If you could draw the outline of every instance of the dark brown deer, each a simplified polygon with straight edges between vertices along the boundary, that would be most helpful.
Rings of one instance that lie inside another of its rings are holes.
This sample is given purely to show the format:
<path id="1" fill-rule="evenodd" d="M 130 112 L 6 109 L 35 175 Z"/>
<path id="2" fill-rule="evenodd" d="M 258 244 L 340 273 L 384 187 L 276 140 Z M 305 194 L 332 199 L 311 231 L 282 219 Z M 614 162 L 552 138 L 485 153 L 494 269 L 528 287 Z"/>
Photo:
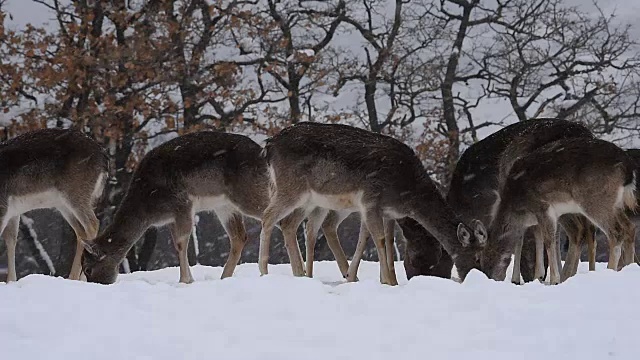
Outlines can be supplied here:
<path id="1" fill-rule="evenodd" d="M 621 148 L 603 140 L 582 138 L 572 138 L 556 141 L 539 148 L 515 160 L 502 186 L 501 197 L 495 218 L 490 228 L 490 236 L 481 258 L 481 269 L 492 279 L 503 280 L 517 244 L 522 238 L 527 228 L 535 226 L 536 239 L 543 239 L 549 258 L 551 284 L 560 283 L 559 255 L 555 237 L 559 217 L 565 214 L 581 214 L 602 230 L 609 240 L 610 252 L 609 269 L 617 269 L 623 242 L 631 241 L 629 232 L 634 228 L 625 213 L 625 209 L 632 209 L 636 207 L 635 186 L 635 163 Z"/>
<path id="2" fill-rule="evenodd" d="M 0 231 L 7 247 L 8 263 L 8 281 L 16 281 L 15 255 L 20 215 L 30 210 L 44 208 L 56 208 L 75 231 L 77 241 L 76 252 L 69 277 L 76 280 L 80 278 L 82 246 L 83 241 L 94 238 L 98 232 L 99 222 L 93 210 L 96 202 L 101 196 L 108 176 L 108 158 L 100 145 L 79 131 L 60 129 L 44 129 L 26 133 L 0 144 L 0 222 Z"/>
<path id="3" fill-rule="evenodd" d="M 440 241 L 443 246 L 454 258 L 466 251 L 473 252 L 486 238 L 486 231 L 480 222 L 473 222 L 470 227 L 462 223 L 446 203 L 425 171 L 420 161 L 409 147 L 393 138 L 344 125 L 308 123 L 300 123 L 284 130 L 267 141 L 265 153 L 270 170 L 272 193 L 269 204 L 263 215 L 260 247 L 259 266 L 262 275 L 267 273 L 270 236 L 275 223 L 297 209 L 321 207 L 325 209 L 358 211 L 374 241 L 380 262 L 383 283 L 391 283 L 386 251 L 384 219 L 392 220 L 408 216 L 416 220 Z M 463 268 L 468 265 L 456 261 L 456 265 Z"/>
<path id="4" fill-rule="evenodd" d="M 214 211 L 230 238 L 230 252 L 222 274 L 222 278 L 231 277 L 247 240 L 243 216 L 260 219 L 268 203 L 269 176 L 264 158 L 260 155 L 262 148 L 246 136 L 219 132 L 205 131 L 185 135 L 171 140 L 150 151 L 143 159 L 134 173 L 127 192 L 114 217 L 113 223 L 97 238 L 86 245 L 83 262 L 84 271 L 89 281 L 108 284 L 114 282 L 117 276 L 117 267 L 134 244 L 149 227 L 168 225 L 173 242 L 179 256 L 180 270 L 180 282 L 189 283 L 193 281 L 187 258 L 187 247 L 193 224 L 194 214 L 200 211 Z M 303 211 L 294 211 L 280 223 L 294 276 L 305 275 L 302 259 L 296 238 L 296 230 L 307 214 Z M 322 219 L 313 218 L 321 223 Z"/>
<path id="5" fill-rule="evenodd" d="M 492 224 L 499 200 L 500 167 L 506 168 L 518 157 L 546 144 L 560 139 L 576 137 L 594 138 L 591 132 L 580 123 L 554 119 L 535 119 L 513 124 L 498 131 L 467 148 L 456 165 L 447 196 L 447 203 L 467 222 L 478 218 L 486 224 Z M 435 269 L 440 273 L 451 273 L 452 263 L 447 253 L 443 251 L 438 260 L 444 264 L 433 264 L 436 259 L 431 253 L 434 247 L 433 240 L 416 222 L 404 221 L 400 223 L 404 233 L 413 234 L 407 238 L 407 246 L 411 251 L 406 253 L 405 267 L 408 275 L 430 275 L 431 269 Z M 525 237 L 521 259 L 516 256 L 516 261 L 520 261 L 525 282 L 535 279 L 535 250 L 532 231 L 528 231 Z M 463 279 L 466 275 L 465 269 L 458 269 L 459 274 Z M 520 283 L 519 272 L 514 275 L 514 282 Z M 413 239 L 420 239 L 418 243 L 412 245 Z M 407 263 L 411 264 L 411 271 L 407 271 Z M 510 162 L 501 164 L 502 158 Z M 479 262 L 473 267 L 480 268 Z M 473 256 L 479 259 L 480 253 Z M 473 262 L 472 258 L 465 262 Z"/>

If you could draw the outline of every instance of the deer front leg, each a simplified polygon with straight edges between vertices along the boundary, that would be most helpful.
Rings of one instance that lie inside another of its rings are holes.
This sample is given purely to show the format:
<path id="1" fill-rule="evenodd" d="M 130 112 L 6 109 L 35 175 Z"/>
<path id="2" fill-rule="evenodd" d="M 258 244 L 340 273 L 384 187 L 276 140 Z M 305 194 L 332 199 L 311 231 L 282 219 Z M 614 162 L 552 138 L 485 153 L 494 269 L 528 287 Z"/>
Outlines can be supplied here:
<path id="1" fill-rule="evenodd" d="M 327 225 L 326 220 L 322 227 L 322 230 L 327 240 L 328 245 L 335 258 L 338 265 L 341 273 L 344 278 L 348 278 L 349 270 L 349 264 L 345 253 L 338 237 L 337 230 L 337 224 L 331 223 Z"/>
<path id="2" fill-rule="evenodd" d="M 17 276 L 15 258 L 15 254 L 17 242 L 18 229 L 19 225 L 19 215 L 8 220 L 3 228 L 2 233 L 2 237 L 5 242 L 7 250 L 8 262 L 8 271 L 7 282 L 17 281 Z"/>
<path id="3" fill-rule="evenodd" d="M 385 240 L 385 249 L 387 257 L 387 262 L 389 271 L 388 276 L 391 285 L 398 285 L 397 278 L 395 270 L 395 249 L 394 244 L 395 240 L 395 236 L 394 232 L 395 228 L 395 220 L 384 220 Z"/>
<path id="4" fill-rule="evenodd" d="M 357 274 L 360 262 L 364 253 L 366 247 L 366 243 L 369 233 L 365 222 L 362 218 L 359 233 L 359 237 L 355 252 L 351 262 L 349 266 L 347 280 L 349 282 L 353 282 L 357 281 Z"/>
<path id="5" fill-rule="evenodd" d="M 389 277 L 389 268 L 387 260 L 385 240 L 385 235 L 384 222 L 380 211 L 376 210 L 368 210 L 365 217 L 367 227 L 374 241 L 378 255 L 380 265 L 381 281 L 384 284 L 392 285 L 392 281 Z"/>

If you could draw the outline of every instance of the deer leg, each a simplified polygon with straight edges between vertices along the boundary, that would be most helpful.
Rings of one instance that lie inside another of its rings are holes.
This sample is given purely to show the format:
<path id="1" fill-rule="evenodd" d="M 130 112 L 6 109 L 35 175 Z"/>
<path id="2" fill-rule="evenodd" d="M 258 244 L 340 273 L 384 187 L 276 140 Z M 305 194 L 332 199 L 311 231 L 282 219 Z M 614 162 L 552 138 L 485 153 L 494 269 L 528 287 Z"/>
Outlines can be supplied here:
<path id="1" fill-rule="evenodd" d="M 542 282 L 544 281 L 545 277 L 545 271 L 546 271 L 544 263 L 544 240 L 542 232 L 541 234 L 541 229 L 539 225 L 535 225 L 533 228 L 534 237 L 535 241 L 536 254 L 535 261 L 535 272 L 534 274 L 535 278 Z"/>
<path id="2" fill-rule="evenodd" d="M 194 282 L 190 269 L 188 261 L 188 245 L 193 225 L 193 216 L 191 211 L 186 211 L 178 212 L 174 222 L 169 225 L 170 232 L 174 246 L 178 254 L 180 269 L 180 282 L 188 284 Z"/>
<path id="3" fill-rule="evenodd" d="M 565 263 L 562 269 L 562 280 L 563 282 L 576 274 L 580 258 L 581 247 L 574 233 L 569 238 L 569 247 Z"/>
<path id="4" fill-rule="evenodd" d="M 588 248 L 588 253 L 589 271 L 595 271 L 596 261 L 597 243 L 595 235 L 596 229 L 592 224 L 590 224 L 585 233 L 586 240 Z"/>
<path id="5" fill-rule="evenodd" d="M 241 214 L 233 212 L 224 217 L 217 214 L 226 232 L 229 236 L 230 244 L 230 251 L 221 276 L 222 279 L 232 276 L 239 261 L 244 247 L 247 241 L 247 236 L 243 218 Z"/>
<path id="6" fill-rule="evenodd" d="M 71 226 L 76 236 L 76 249 L 74 257 L 69 275 L 69 279 L 74 280 L 80 280 L 82 272 L 81 259 L 84 248 L 83 243 L 84 240 L 88 240 L 89 236 L 88 236 L 84 226 L 69 207 L 65 206 L 58 209 L 67 223 Z"/>
<path id="7" fill-rule="evenodd" d="M 293 275 L 297 277 L 304 276 L 305 272 L 301 252 L 297 240 L 297 230 L 300 224 L 304 219 L 305 215 L 304 211 L 300 209 L 296 209 L 280 221 L 280 226 L 283 234 L 285 245 L 291 264 Z"/>
<path id="8" fill-rule="evenodd" d="M 359 237 L 355 252 L 352 260 L 349 266 L 347 280 L 349 282 L 354 282 L 358 280 L 357 277 L 358 268 L 366 247 L 366 242 L 369 235 L 364 219 L 362 218 L 359 233 Z"/>
<path id="9" fill-rule="evenodd" d="M 322 225 L 322 230 L 329 247 L 335 258 L 343 278 L 347 278 L 349 273 L 349 264 L 347 258 L 339 240 L 337 232 L 338 226 L 345 218 L 340 219 L 335 212 L 331 212 L 325 219 L 324 223 Z"/>
<path id="10" fill-rule="evenodd" d="M 394 232 L 395 220 L 384 220 L 385 240 L 385 250 L 387 258 L 388 270 L 389 270 L 388 277 L 390 281 L 390 285 L 398 285 L 397 278 L 395 270 L 395 255 L 394 240 L 395 242 Z"/>
<path id="11" fill-rule="evenodd" d="M 389 270 L 386 253 L 384 221 L 380 212 L 376 210 L 368 210 L 365 217 L 366 225 L 374 241 L 377 250 L 381 271 L 381 283 L 391 285 L 391 279 L 389 279 Z"/>
<path id="12" fill-rule="evenodd" d="M 73 229 L 76 236 L 76 251 L 69 276 L 69 279 L 76 280 L 80 280 L 82 271 L 81 262 L 82 253 L 84 248 L 82 242 L 93 239 L 98 236 L 99 222 L 90 204 L 86 204 L 85 199 L 80 197 L 69 197 L 63 206 L 58 209 L 69 224 Z"/>
<path id="13" fill-rule="evenodd" d="M 621 263 L 619 267 L 619 271 L 623 267 L 628 265 L 634 262 L 635 258 L 635 226 L 624 212 L 621 212 L 618 222 L 618 226 L 620 227 L 620 232 L 622 240 L 622 254 Z"/>
<path id="14" fill-rule="evenodd" d="M 17 242 L 17 238 L 19 225 L 19 215 L 7 220 L 1 235 L 5 242 L 7 250 L 8 262 L 8 271 L 7 282 L 17 281 L 16 265 L 15 260 L 15 254 Z"/>
<path id="15" fill-rule="evenodd" d="M 268 274 L 268 265 L 270 245 L 272 232 L 277 222 L 294 211 L 298 206 L 299 199 L 294 199 L 292 196 L 276 191 L 266 209 L 264 210 L 262 218 L 262 226 L 260 236 L 259 257 L 258 264 L 261 275 L 265 275 Z"/>
<path id="16" fill-rule="evenodd" d="M 559 255 L 558 251 L 557 240 L 555 237 L 556 227 L 555 221 L 549 217 L 545 210 L 545 212 L 537 216 L 538 221 L 539 233 L 542 237 L 549 258 L 550 278 L 550 284 L 552 285 L 559 284 L 561 280 L 560 271 L 558 259 Z"/>
<path id="17" fill-rule="evenodd" d="M 516 241 L 516 245 L 514 257 L 514 263 L 512 275 L 512 283 L 517 285 L 521 285 L 521 259 L 524 239 L 524 235 L 523 237 Z"/>
<path id="18" fill-rule="evenodd" d="M 305 270 L 308 277 L 313 277 L 313 266 L 315 251 L 315 247 L 319 230 L 325 217 L 326 217 L 328 210 L 321 208 L 315 208 L 307 218 L 308 219 L 305 231 L 305 249 L 306 253 L 305 262 L 306 267 Z"/>

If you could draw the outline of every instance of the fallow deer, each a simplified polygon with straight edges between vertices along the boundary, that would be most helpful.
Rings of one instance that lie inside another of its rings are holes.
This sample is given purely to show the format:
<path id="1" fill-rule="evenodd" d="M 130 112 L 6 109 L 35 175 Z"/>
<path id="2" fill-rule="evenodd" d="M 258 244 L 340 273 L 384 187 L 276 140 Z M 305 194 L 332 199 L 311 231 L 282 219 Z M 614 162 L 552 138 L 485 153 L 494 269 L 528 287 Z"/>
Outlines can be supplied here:
<path id="1" fill-rule="evenodd" d="M 246 136 L 221 132 L 205 131 L 181 136 L 168 141 L 153 149 L 144 157 L 135 171 L 126 194 L 114 216 L 113 222 L 93 241 L 87 243 L 83 259 L 83 268 L 89 281 L 108 284 L 116 280 L 118 266 L 133 245 L 149 227 L 168 225 L 178 255 L 180 267 L 180 282 L 189 283 L 193 281 L 187 258 L 187 249 L 195 212 L 214 211 L 229 236 L 231 246 L 229 256 L 223 270 L 222 278 L 231 277 L 247 240 L 243 216 L 260 219 L 268 203 L 269 176 L 264 158 L 260 155 L 262 148 Z M 280 223 L 294 276 L 304 276 L 302 259 L 296 238 L 296 230 L 306 214 L 301 211 L 295 211 Z"/>
<path id="2" fill-rule="evenodd" d="M 569 121 L 554 119 L 534 119 L 510 125 L 490 135 L 484 139 L 470 146 L 463 154 L 458 162 L 453 174 L 447 197 L 447 201 L 463 220 L 478 218 L 486 224 L 492 224 L 500 199 L 500 169 L 507 169 L 518 158 L 537 148 L 554 141 L 568 138 L 593 138 L 591 132 L 581 124 Z M 522 247 L 521 256 L 516 256 L 515 260 L 520 266 L 515 266 L 512 281 L 520 283 L 520 267 L 525 281 L 530 281 L 537 277 L 544 276 L 544 267 L 542 275 L 537 272 L 534 276 L 536 255 L 532 229 L 526 232 Z M 464 270 L 458 269 L 458 273 L 464 278 Z M 572 232 L 568 231 L 571 239 L 575 238 Z M 473 267 L 480 268 L 479 262 Z M 474 256 L 479 260 L 480 254 Z M 565 224 L 562 218 L 560 224 Z"/>
<path id="3" fill-rule="evenodd" d="M 380 262 L 383 283 L 391 283 L 386 251 L 384 219 L 392 220 L 408 216 L 416 220 L 440 241 L 443 246 L 454 258 L 464 252 L 472 252 L 486 240 L 486 230 L 480 222 L 474 221 L 469 225 L 463 224 L 446 203 L 425 171 L 420 161 L 408 146 L 390 137 L 344 125 L 309 123 L 305 122 L 287 128 L 267 141 L 265 152 L 270 174 L 272 191 L 269 204 L 263 215 L 260 242 L 259 267 L 262 274 L 268 273 L 269 244 L 272 230 L 277 221 L 299 208 L 308 209 L 319 207 L 340 211 L 358 211 L 374 241 Z M 469 265 L 456 261 L 457 266 L 464 268 Z"/>
<path id="4" fill-rule="evenodd" d="M 629 231 L 633 228 L 624 210 L 636 207 L 635 186 L 635 163 L 625 152 L 613 144 L 602 140 L 583 138 L 570 138 L 553 142 L 541 147 L 518 159 L 514 162 L 502 186 L 501 197 L 495 218 L 490 228 L 489 239 L 481 257 L 481 268 L 491 279 L 500 280 L 504 278 L 516 246 L 527 228 L 536 225 L 536 239 L 543 239 L 549 258 L 551 284 L 560 283 L 559 255 L 555 237 L 558 218 L 565 214 L 580 214 L 586 217 L 608 237 L 610 249 L 609 269 L 617 269 L 621 253 L 622 242 L 629 241 Z"/>
<path id="5" fill-rule="evenodd" d="M 98 232 L 99 222 L 93 210 L 96 202 L 101 196 L 108 176 L 108 158 L 101 146 L 84 134 L 76 130 L 64 129 L 42 129 L 23 134 L 0 144 L 0 222 L 0 231 L 7 247 L 8 263 L 8 282 L 17 280 L 15 256 L 20 215 L 30 210 L 44 208 L 56 208 L 75 231 L 77 243 L 76 252 L 69 277 L 76 280 L 80 278 L 82 246 L 83 241 L 94 238 Z"/>

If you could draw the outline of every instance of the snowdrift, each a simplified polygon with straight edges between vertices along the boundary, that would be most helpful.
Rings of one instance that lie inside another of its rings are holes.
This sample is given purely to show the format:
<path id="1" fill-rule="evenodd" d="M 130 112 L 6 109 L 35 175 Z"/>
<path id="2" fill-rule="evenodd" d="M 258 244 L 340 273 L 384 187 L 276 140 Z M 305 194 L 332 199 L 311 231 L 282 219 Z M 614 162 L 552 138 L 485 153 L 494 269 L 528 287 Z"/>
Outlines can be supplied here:
<path id="1" fill-rule="evenodd" d="M 585 264 L 581 264 L 580 273 L 559 286 L 548 286 L 538 283 L 521 286 L 491 281 L 478 272 L 472 272 L 463 284 L 438 278 L 415 278 L 408 282 L 402 273 L 399 277 L 400 286 L 391 287 L 378 284 L 378 263 L 362 263 L 359 283 L 347 284 L 342 279 L 334 262 L 316 263 L 316 279 L 293 278 L 288 265 L 270 265 L 270 275 L 260 278 L 256 263 L 240 265 L 234 278 L 219 280 L 222 269 L 200 266 L 192 268 L 196 282 L 190 285 L 178 284 L 178 268 L 121 275 L 116 285 L 104 286 L 39 275 L 27 276 L 16 283 L 0 285 L 0 349 L 3 359 L 172 359 L 261 359 L 270 360 L 307 359 L 469 359 L 638 359 L 637 307 L 640 302 L 640 268 L 635 264 L 618 273 L 604 269 L 604 264 L 595 272 L 587 273 Z M 400 272 L 403 268 L 400 262 L 395 268 Z"/>

